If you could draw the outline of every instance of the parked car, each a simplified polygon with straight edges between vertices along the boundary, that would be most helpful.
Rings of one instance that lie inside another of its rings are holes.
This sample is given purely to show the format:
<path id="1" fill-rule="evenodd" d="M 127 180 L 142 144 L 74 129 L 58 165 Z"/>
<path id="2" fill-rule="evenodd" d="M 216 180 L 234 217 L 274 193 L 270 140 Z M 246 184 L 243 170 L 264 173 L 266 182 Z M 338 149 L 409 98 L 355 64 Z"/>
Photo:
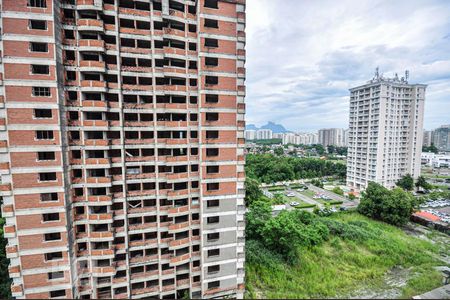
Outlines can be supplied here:
<path id="1" fill-rule="evenodd" d="M 289 205 L 294 206 L 298 206 L 299 204 L 299 203 L 294 201 L 289 203 L 291 204 Z"/>

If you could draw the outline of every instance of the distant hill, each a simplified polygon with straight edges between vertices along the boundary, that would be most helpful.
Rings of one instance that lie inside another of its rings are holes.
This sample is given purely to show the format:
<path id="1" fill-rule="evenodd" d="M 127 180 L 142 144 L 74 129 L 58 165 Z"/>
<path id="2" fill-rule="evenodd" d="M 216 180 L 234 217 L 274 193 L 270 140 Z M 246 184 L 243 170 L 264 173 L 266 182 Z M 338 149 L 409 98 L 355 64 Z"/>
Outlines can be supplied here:
<path id="1" fill-rule="evenodd" d="M 268 129 L 272 130 L 273 133 L 283 133 L 290 132 L 284 128 L 285 127 L 280 124 L 278 124 L 269 121 L 267 124 L 259 128 L 253 124 L 247 124 L 246 126 L 246 130 L 253 130 L 264 129 Z"/>
<path id="2" fill-rule="evenodd" d="M 253 124 L 249 124 L 247 125 L 246 126 L 246 130 L 256 130 L 259 128 L 257 127 Z"/>
<path id="3" fill-rule="evenodd" d="M 261 129 L 268 129 L 272 130 L 273 133 L 285 133 L 289 131 L 285 129 L 283 125 L 274 123 L 269 121 L 266 125 L 262 126 Z"/>

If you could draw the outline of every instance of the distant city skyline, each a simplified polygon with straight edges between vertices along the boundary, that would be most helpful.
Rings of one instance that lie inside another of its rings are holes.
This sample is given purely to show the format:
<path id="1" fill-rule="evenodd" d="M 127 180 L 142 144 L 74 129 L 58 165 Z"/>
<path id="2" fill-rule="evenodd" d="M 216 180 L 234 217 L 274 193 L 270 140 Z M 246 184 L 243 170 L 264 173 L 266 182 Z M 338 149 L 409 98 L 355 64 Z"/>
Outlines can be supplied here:
<path id="1" fill-rule="evenodd" d="M 260 126 L 270 121 L 280 124 L 292 131 L 316 131 L 322 128 L 348 128 L 349 88 L 366 83 L 372 77 L 376 67 L 380 66 L 380 73 L 392 77 L 396 71 L 401 77 L 406 69 L 410 71 L 410 83 L 428 84 L 425 108 L 425 129 L 430 130 L 450 122 L 446 107 L 450 97 L 450 11 L 447 1 L 374 1 L 366 2 L 345 0 L 338 8 L 330 1 L 307 1 L 283 0 L 283 6 L 278 1 L 260 0 L 248 0 L 247 47 L 247 123 Z M 350 11 L 346 7 L 355 8 Z"/>
<path id="2" fill-rule="evenodd" d="M 348 129 L 348 123 L 347 126 L 337 127 L 320 127 L 309 129 L 303 128 L 295 129 L 291 129 L 287 126 L 284 125 L 283 122 L 278 122 L 271 120 L 267 120 L 269 121 L 263 122 L 260 124 L 251 123 L 247 123 L 247 125 L 254 125 L 259 128 L 265 125 L 270 122 L 278 124 L 284 126 L 287 131 L 292 132 L 300 133 L 301 132 L 316 132 L 322 129 L 331 129 L 335 128 L 342 129 Z M 424 128 L 424 131 L 432 131 L 437 129 L 443 126 L 447 126 L 450 125 L 450 119 L 449 122 L 441 124 L 435 127 L 429 128 Z"/>

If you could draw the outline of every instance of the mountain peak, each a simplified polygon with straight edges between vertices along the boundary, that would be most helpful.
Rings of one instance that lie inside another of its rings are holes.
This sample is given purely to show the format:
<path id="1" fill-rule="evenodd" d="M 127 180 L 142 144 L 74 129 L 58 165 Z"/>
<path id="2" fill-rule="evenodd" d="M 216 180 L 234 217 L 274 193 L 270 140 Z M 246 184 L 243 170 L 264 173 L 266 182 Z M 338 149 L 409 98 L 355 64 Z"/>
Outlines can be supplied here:
<path id="1" fill-rule="evenodd" d="M 283 133 L 288 132 L 284 127 L 283 125 L 274 123 L 275 122 L 269 121 L 267 124 L 261 127 L 263 129 L 268 129 L 272 130 L 273 133 Z"/>
<path id="2" fill-rule="evenodd" d="M 275 122 L 269 121 L 267 124 L 259 128 L 253 124 L 247 124 L 246 126 L 246 130 L 253 130 L 264 129 L 268 129 L 272 130 L 273 133 L 283 133 L 288 132 L 284 127 L 284 126 L 280 124 L 276 124 Z"/>

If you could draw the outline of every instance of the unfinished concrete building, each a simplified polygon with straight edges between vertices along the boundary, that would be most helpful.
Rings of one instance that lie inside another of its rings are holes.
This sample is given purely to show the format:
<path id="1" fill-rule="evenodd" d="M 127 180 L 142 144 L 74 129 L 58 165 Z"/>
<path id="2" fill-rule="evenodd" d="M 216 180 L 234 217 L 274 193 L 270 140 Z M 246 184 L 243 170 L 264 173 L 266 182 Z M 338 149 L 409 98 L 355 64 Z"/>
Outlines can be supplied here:
<path id="1" fill-rule="evenodd" d="M 245 0 L 2 0 L 1 4 L 0 159 L 2 214 L 6 219 L 5 232 L 13 297 L 20 298 L 183 298 L 242 297 L 244 288 L 244 192 Z"/>

